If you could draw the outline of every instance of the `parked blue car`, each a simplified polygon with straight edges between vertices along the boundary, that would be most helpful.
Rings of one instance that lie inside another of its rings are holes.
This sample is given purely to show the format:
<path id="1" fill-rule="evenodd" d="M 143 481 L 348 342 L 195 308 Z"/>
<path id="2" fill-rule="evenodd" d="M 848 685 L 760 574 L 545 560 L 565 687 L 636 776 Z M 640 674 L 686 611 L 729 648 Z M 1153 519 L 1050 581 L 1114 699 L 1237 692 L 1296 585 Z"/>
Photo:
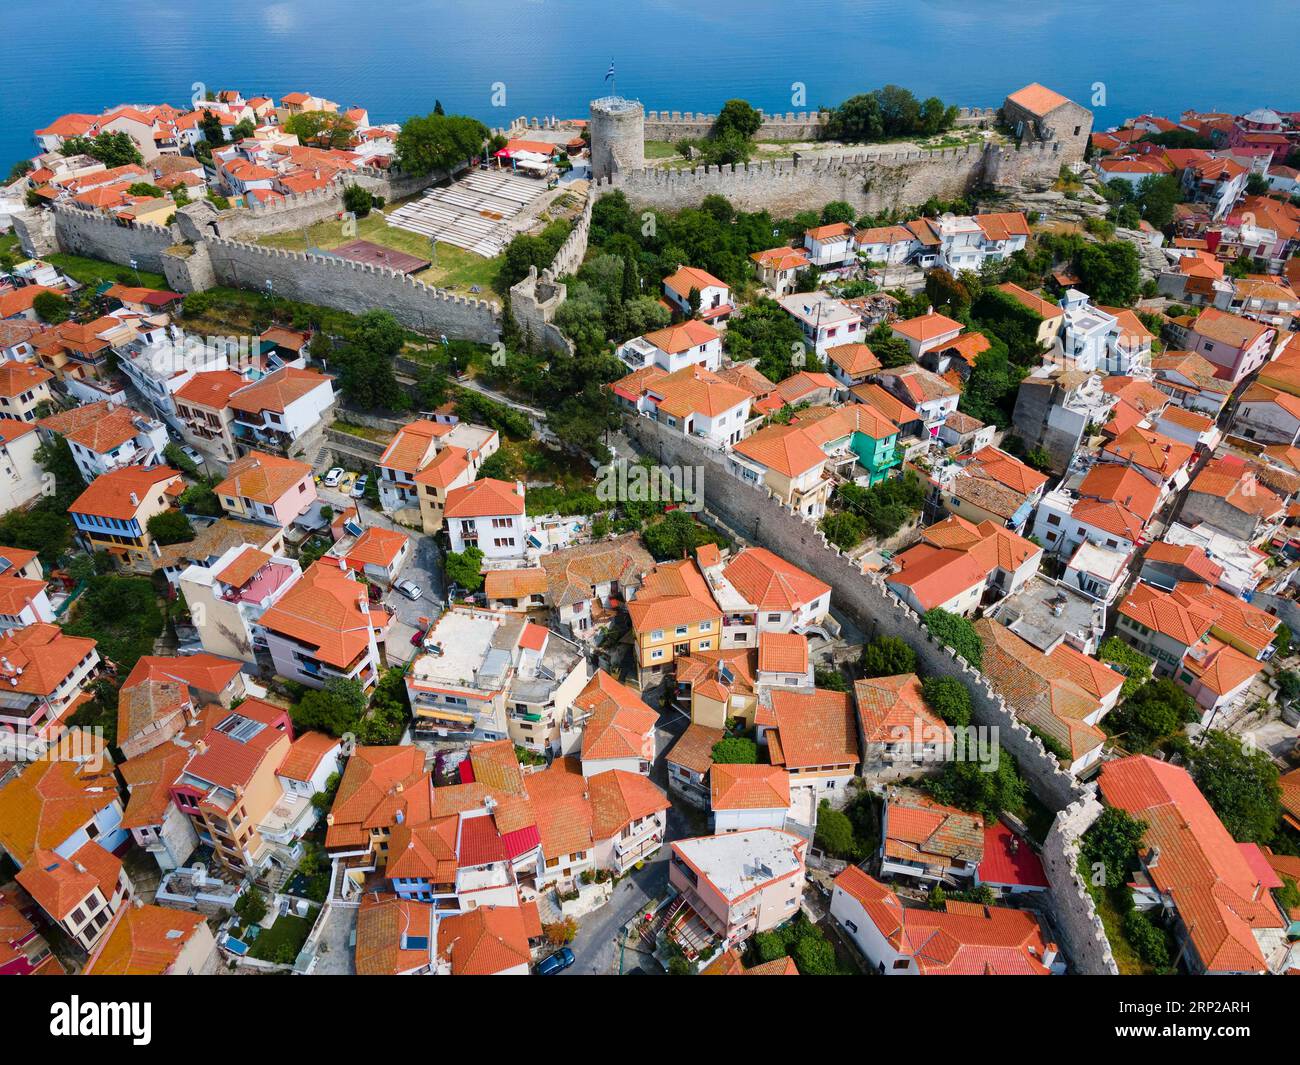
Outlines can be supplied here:
<path id="1" fill-rule="evenodd" d="M 571 949 L 565 947 L 544 959 L 537 966 L 537 975 L 552 975 L 557 974 L 573 965 L 576 959 Z"/>

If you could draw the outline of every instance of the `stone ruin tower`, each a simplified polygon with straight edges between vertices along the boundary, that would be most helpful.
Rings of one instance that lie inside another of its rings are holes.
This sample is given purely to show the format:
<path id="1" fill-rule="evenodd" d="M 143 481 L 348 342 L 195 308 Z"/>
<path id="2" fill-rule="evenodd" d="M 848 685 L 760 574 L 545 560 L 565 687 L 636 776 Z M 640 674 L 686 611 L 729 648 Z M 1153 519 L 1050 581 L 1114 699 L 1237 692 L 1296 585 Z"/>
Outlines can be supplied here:
<path id="1" fill-rule="evenodd" d="M 607 179 L 620 172 L 641 169 L 644 165 L 644 108 L 640 102 L 612 96 L 592 101 L 590 107 L 590 143 L 592 176 L 594 180 Z"/>

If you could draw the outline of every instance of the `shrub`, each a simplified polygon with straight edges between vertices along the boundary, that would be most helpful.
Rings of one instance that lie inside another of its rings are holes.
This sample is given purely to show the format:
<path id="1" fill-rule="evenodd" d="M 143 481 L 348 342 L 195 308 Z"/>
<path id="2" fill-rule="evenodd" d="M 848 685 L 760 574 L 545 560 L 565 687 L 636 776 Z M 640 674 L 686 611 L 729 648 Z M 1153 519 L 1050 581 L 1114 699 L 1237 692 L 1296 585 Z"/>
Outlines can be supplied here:
<path id="1" fill-rule="evenodd" d="M 916 655 L 910 646 L 900 638 L 886 635 L 878 637 L 864 647 L 860 665 L 864 675 L 869 678 L 899 675 L 916 672 Z"/>
<path id="2" fill-rule="evenodd" d="M 970 692 L 966 685 L 955 677 L 941 676 L 933 676 L 925 679 L 922 686 L 925 700 L 930 709 L 940 716 L 948 724 L 954 726 L 964 726 L 970 724 L 972 713 L 972 702 Z"/>
<path id="3" fill-rule="evenodd" d="M 752 740 L 741 737 L 728 737 L 719 741 L 713 746 L 712 755 L 714 763 L 721 764 L 757 764 L 758 760 L 757 744 Z"/>
<path id="4" fill-rule="evenodd" d="M 978 668 L 982 661 L 983 644 L 981 639 L 967 619 L 950 613 L 940 608 L 932 608 L 923 615 L 922 620 L 929 632 L 942 643 L 951 648 L 973 666 Z"/>
<path id="5" fill-rule="evenodd" d="M 1134 909 L 1125 914 L 1122 927 L 1125 936 L 1144 962 L 1158 969 L 1168 968 L 1170 961 L 1167 934 L 1153 923 L 1147 915 L 1140 910 Z"/>
<path id="6" fill-rule="evenodd" d="M 853 827 L 848 817 L 842 811 L 832 808 L 824 799 L 819 807 L 814 842 L 817 847 L 836 858 L 854 860 L 859 858 L 853 834 Z"/>

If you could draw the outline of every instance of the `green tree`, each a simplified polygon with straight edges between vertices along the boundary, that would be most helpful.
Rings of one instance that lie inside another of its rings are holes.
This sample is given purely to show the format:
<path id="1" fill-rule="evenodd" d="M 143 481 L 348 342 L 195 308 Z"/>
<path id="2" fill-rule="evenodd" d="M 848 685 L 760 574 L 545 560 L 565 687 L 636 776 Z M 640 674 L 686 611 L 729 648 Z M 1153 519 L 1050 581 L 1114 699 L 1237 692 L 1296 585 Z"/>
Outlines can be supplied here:
<path id="1" fill-rule="evenodd" d="M 798 369 L 822 370 L 821 360 L 808 349 L 798 323 L 773 300 L 761 298 L 751 303 L 744 311 L 729 322 L 723 342 L 734 361 L 758 359 L 757 370 L 773 381 L 782 381 Z M 793 362 L 796 355 L 803 359 L 803 365 L 797 368 Z"/>
<path id="2" fill-rule="evenodd" d="M 132 164 L 139 165 L 143 160 L 139 148 L 129 135 L 123 131 L 104 131 L 92 138 L 82 136 L 67 138 L 58 149 L 63 156 L 88 155 L 105 164 L 106 168 L 111 169 Z"/>
<path id="3" fill-rule="evenodd" d="M 1117 807 L 1107 806 L 1091 827 L 1085 832 L 1081 845 L 1082 857 L 1091 870 L 1103 874 L 1107 887 L 1120 888 L 1126 883 L 1129 871 L 1133 868 L 1147 824 Z"/>
<path id="4" fill-rule="evenodd" d="M 425 116 L 413 116 L 403 123 L 397 139 L 397 153 L 399 165 L 407 173 L 424 174 L 436 171 L 450 171 L 480 154 L 489 136 L 489 130 L 483 123 L 465 116 L 432 113 Z"/>
<path id="5" fill-rule="evenodd" d="M 405 392 L 394 376 L 394 361 L 403 351 L 407 332 L 389 311 L 373 308 L 353 320 L 346 341 L 333 360 L 337 370 L 339 390 L 349 402 L 365 409 L 403 410 L 410 404 Z"/>
<path id="6" fill-rule="evenodd" d="M 374 197 L 368 189 L 356 184 L 349 184 L 344 188 L 343 197 L 343 204 L 345 209 L 359 218 L 367 217 L 374 205 Z"/>
<path id="7" fill-rule="evenodd" d="M 366 694 L 360 682 L 352 678 L 335 677 L 329 680 L 322 689 L 309 689 L 291 710 L 291 716 L 296 729 L 321 731 L 337 737 L 356 732 L 366 708 Z"/>
<path id="8" fill-rule="evenodd" d="M 1199 744 L 1181 743 L 1179 748 L 1186 759 L 1195 782 L 1234 840 L 1245 842 L 1269 843 L 1276 834 L 1281 815 L 1279 770 L 1266 752 L 1247 745 L 1243 738 L 1218 730 L 1206 730 Z"/>
<path id="9" fill-rule="evenodd" d="M 301 144 L 329 149 L 346 148 L 351 144 L 356 127 L 354 122 L 339 112 L 306 111 L 291 115 L 284 122 L 285 131 L 297 136 Z"/>
<path id="10" fill-rule="evenodd" d="M 979 813 L 991 822 L 1003 811 L 1016 811 L 1022 809 L 1028 790 L 1026 783 L 1020 776 L 1014 760 L 1006 751 L 1000 751 L 996 767 L 991 772 L 978 761 L 970 760 L 946 762 L 942 775 L 929 781 L 929 789 L 934 798 L 939 802 L 972 812 Z"/>
<path id="11" fill-rule="evenodd" d="M 753 740 L 742 737 L 727 737 L 714 744 L 712 751 L 712 759 L 715 764 L 756 764 L 758 760 L 757 744 Z"/>
<path id="12" fill-rule="evenodd" d="M 48 324 L 54 325 L 62 323 L 68 320 L 70 316 L 70 307 L 67 299 L 59 293 L 51 291 L 42 291 L 34 297 L 32 304 L 33 309 L 40 319 Z"/>
<path id="13" fill-rule="evenodd" d="M 264 896 L 256 886 L 250 885 L 244 893 L 239 896 L 234 905 L 234 911 L 246 925 L 254 925 L 260 923 L 266 916 L 268 911 Z"/>
<path id="14" fill-rule="evenodd" d="M 963 682 L 954 677 L 937 675 L 926 678 L 922 683 L 923 696 L 928 707 L 948 724 L 959 727 L 968 725 L 972 718 L 972 701 L 969 689 Z"/>
<path id="15" fill-rule="evenodd" d="M 858 514 L 846 511 L 833 511 L 828 513 L 819 521 L 819 527 L 825 536 L 827 541 L 845 551 L 851 550 L 864 540 L 868 531 L 866 521 Z"/>
<path id="16" fill-rule="evenodd" d="M 659 561 L 687 558 L 697 545 L 695 520 L 689 512 L 679 509 L 666 513 L 662 519 L 646 528 L 642 534 L 642 538 L 648 551 Z"/>
<path id="17" fill-rule="evenodd" d="M 1111 726 L 1127 749 L 1139 752 L 1149 750 L 1159 740 L 1174 733 L 1187 723 L 1197 720 L 1201 713 L 1189 695 L 1169 678 L 1149 679 L 1128 698 L 1111 716 Z"/>
<path id="18" fill-rule="evenodd" d="M 1139 256 L 1134 245 L 1124 241 L 1111 242 L 1086 245 L 1079 254 L 1075 265 L 1082 287 L 1099 304 L 1126 307 L 1132 305 L 1140 295 L 1141 283 Z"/>
<path id="19" fill-rule="evenodd" d="M 853 827 L 847 815 L 841 811 L 833 808 L 825 799 L 819 805 L 814 841 L 815 846 L 836 858 L 856 861 L 860 859 L 853 833 Z"/>
<path id="20" fill-rule="evenodd" d="M 922 616 L 922 620 L 928 631 L 945 645 L 950 647 L 972 665 L 978 668 L 982 661 L 983 644 L 981 638 L 967 619 L 939 608 L 931 608 Z"/>
<path id="21" fill-rule="evenodd" d="M 1170 175 L 1148 175 L 1141 180 L 1137 186 L 1135 200 L 1142 218 L 1158 229 L 1165 229 L 1172 225 L 1175 207 L 1182 201 L 1182 189 L 1178 179 Z"/>
<path id="22" fill-rule="evenodd" d="M 916 655 L 912 648 L 899 637 L 884 635 L 873 640 L 864 647 L 860 664 L 864 676 L 870 678 L 902 675 L 916 672 Z"/>
<path id="23" fill-rule="evenodd" d="M 1139 652 L 1117 636 L 1111 636 L 1104 641 L 1100 648 L 1099 657 L 1101 661 L 1115 668 L 1125 677 L 1121 690 L 1121 698 L 1126 699 L 1142 687 L 1151 676 L 1153 664 L 1152 660 Z"/>
<path id="24" fill-rule="evenodd" d="M 824 936 L 804 936 L 797 941 L 791 954 L 801 975 L 811 976 L 834 975 L 838 973 L 838 966 L 833 946 Z"/>
<path id="25" fill-rule="evenodd" d="M 723 105 L 714 124 L 713 133 L 715 137 L 733 132 L 746 139 L 752 139 L 762 125 L 762 115 L 744 99 L 730 99 Z"/>
<path id="26" fill-rule="evenodd" d="M 157 543 L 163 546 L 194 540 L 195 531 L 185 514 L 178 510 L 166 510 L 148 519 L 147 528 L 150 534 Z"/>
<path id="27" fill-rule="evenodd" d="M 449 583 L 453 583 L 472 593 L 482 587 L 484 580 L 483 574 L 480 572 L 483 560 L 483 552 L 476 546 L 470 545 L 461 553 L 449 552 L 444 559 L 444 572 Z"/>

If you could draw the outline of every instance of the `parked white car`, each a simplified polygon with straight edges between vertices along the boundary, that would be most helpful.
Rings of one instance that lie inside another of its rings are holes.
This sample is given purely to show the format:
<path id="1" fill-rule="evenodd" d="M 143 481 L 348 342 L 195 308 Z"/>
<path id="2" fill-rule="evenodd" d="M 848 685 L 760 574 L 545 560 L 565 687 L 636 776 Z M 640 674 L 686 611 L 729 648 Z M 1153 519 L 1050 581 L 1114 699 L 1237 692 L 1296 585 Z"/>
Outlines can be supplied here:
<path id="1" fill-rule="evenodd" d="M 324 476 L 322 480 L 323 486 L 331 488 L 337 487 L 344 475 L 345 471 L 339 467 L 333 467 Z"/>

